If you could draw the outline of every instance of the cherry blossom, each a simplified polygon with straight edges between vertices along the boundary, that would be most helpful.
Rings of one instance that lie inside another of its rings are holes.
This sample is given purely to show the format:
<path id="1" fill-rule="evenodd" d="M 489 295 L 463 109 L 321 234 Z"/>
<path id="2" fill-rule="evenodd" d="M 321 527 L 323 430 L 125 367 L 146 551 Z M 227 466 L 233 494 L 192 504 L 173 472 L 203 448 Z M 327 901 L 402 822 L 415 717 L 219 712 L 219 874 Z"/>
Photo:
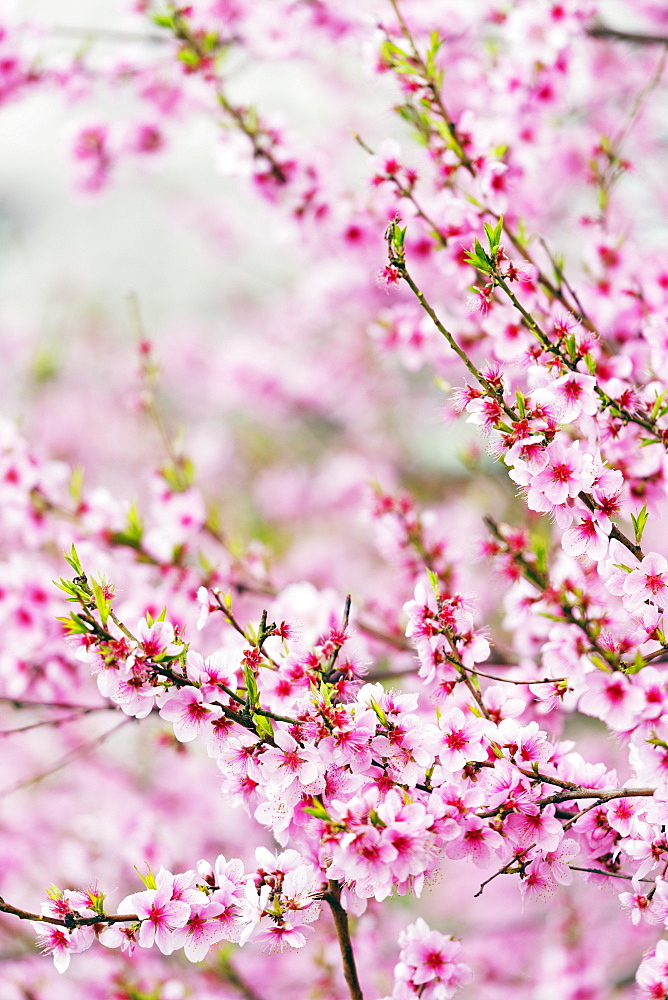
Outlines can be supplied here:
<path id="1" fill-rule="evenodd" d="M 668 257 L 657 239 L 665 209 L 662 176 L 665 12 L 660 4 L 526 3 L 382 0 L 370 11 L 352 0 L 278 4 L 273 0 L 149 4 L 142 0 L 121 24 L 64 26 L 17 9 L 0 26 L 0 109 L 5 123 L 48 104 L 48 128 L 7 138 L 18 204 L 40 205 L 27 227 L 19 211 L 6 250 L 11 286 L 0 311 L 5 363 L 0 380 L 7 418 L 0 419 L 0 734 L 5 743 L 2 912 L 7 931 L 31 922 L 47 962 L 21 947 L 6 958 L 11 996 L 203 997 L 213 994 L 274 997 L 449 998 L 464 986 L 483 999 L 605 996 L 663 998 L 667 990 L 668 724 L 665 718 L 668 438 Z M 15 247 L 31 250 L 42 222 L 59 244 L 47 257 L 55 288 L 67 288 L 67 336 L 63 335 L 41 267 L 27 275 Z M 106 311 L 121 239 L 134 288 L 129 342 Z M 58 143 L 72 170 L 76 204 L 57 194 L 72 225 L 52 224 L 45 166 L 58 160 Z M 70 258 L 81 211 L 87 218 L 85 270 Z M 202 165 L 210 154 L 223 184 L 208 185 Z M 96 262 L 104 263 L 104 289 L 91 284 Z"/>

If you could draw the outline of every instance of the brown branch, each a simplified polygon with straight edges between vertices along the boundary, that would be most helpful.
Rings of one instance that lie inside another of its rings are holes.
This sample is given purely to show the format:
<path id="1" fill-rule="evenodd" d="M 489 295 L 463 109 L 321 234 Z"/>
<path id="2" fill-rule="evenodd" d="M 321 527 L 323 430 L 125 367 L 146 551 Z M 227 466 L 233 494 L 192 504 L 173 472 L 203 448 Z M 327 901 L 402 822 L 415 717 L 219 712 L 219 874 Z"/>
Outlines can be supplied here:
<path id="1" fill-rule="evenodd" d="M 401 635 L 395 635 L 378 628 L 369 622 L 363 619 L 358 619 L 356 623 L 358 629 L 375 639 L 402 651 L 409 652 L 414 652 L 414 647 Z M 417 668 L 410 668 L 412 670 Z"/>
<path id="2" fill-rule="evenodd" d="M 435 326 L 475 379 L 490 397 L 497 400 L 508 417 L 514 421 L 517 417 L 513 410 L 504 402 L 502 393 L 495 388 L 479 371 L 462 348 L 458 345 L 450 331 L 445 327 L 409 273 L 403 260 L 392 260 L 389 262 L 399 269 L 401 277 L 409 287 L 417 299 L 420 305 L 430 318 Z"/>
<path id="3" fill-rule="evenodd" d="M 53 917 L 26 911 L 8 904 L 0 896 L 0 912 L 4 912 L 25 920 L 42 923 L 46 923 L 71 929 L 81 926 L 92 926 L 102 923 L 141 922 L 138 914 L 121 914 L 97 915 L 89 917 L 72 913 L 65 919 Z"/>
<path id="4" fill-rule="evenodd" d="M 592 798 L 598 800 L 591 806 L 587 807 L 588 810 L 617 798 L 636 797 L 653 797 L 655 789 L 651 788 L 626 788 L 607 790 L 583 789 L 558 793 L 540 800 L 540 805 L 563 802 L 575 799 Z M 572 818 L 577 819 L 584 814 L 584 809 Z"/>
<path id="5" fill-rule="evenodd" d="M 474 898 L 481 896 L 486 886 L 502 874 L 507 874 L 515 863 L 521 863 L 526 855 L 536 844 L 531 844 L 530 846 L 521 850 L 518 854 L 514 854 L 509 862 L 481 883 L 478 891 L 474 894 Z"/>
<path id="6" fill-rule="evenodd" d="M 545 775 L 540 772 L 517 767 L 520 773 L 531 779 L 559 787 L 570 793 L 578 793 L 565 797 L 580 798 L 599 798 L 603 801 L 623 797 L 643 797 L 652 796 L 656 790 L 652 788 L 622 788 L 605 790 L 589 788 L 551 776 Z M 552 801 L 565 801 L 554 797 L 548 800 L 543 800 L 545 805 Z"/>
<path id="7" fill-rule="evenodd" d="M 349 927 L 348 916 L 340 903 L 341 887 L 338 881 L 328 880 L 328 889 L 323 895 L 323 900 L 328 903 L 331 909 L 342 958 L 344 975 L 350 994 L 351 1000 L 363 1000 L 363 996 L 357 973 Z"/>
<path id="8" fill-rule="evenodd" d="M 427 64 L 421 55 L 411 32 L 400 10 L 397 0 L 389 0 L 398 22 L 401 32 L 411 48 L 413 58 L 420 74 L 424 79 L 426 88 L 431 96 L 430 101 L 431 105 L 436 108 L 448 131 L 453 148 L 459 158 L 461 164 L 471 175 L 475 177 L 475 168 L 465 151 L 454 123 L 444 104 L 438 83 L 430 71 Z"/>
<path id="9" fill-rule="evenodd" d="M 218 968 L 214 968 L 214 973 L 218 976 L 226 983 L 233 987 L 245 1000 L 261 1000 L 261 998 L 249 984 L 243 978 L 227 957 L 221 954 L 218 963 Z"/>
<path id="10" fill-rule="evenodd" d="M 592 38 L 606 40 L 620 41 L 627 42 L 638 45 L 668 45 L 668 36 L 638 32 L 626 31 L 612 28 L 602 24 L 596 24 L 586 30 L 587 35 Z"/>
<path id="11" fill-rule="evenodd" d="M 476 668 L 461 668 L 472 674 L 504 683 L 519 685 L 533 685 L 550 684 L 562 682 L 567 682 L 569 678 L 563 677 L 524 680 L 519 680 L 492 674 L 482 671 Z"/>
<path id="12" fill-rule="evenodd" d="M 628 880 L 634 880 L 635 876 L 619 873 L 611 872 L 601 869 L 583 867 L 572 865 L 567 866 L 572 870 L 601 875 Z M 637 881 L 655 884 L 653 879 L 644 878 Z"/>

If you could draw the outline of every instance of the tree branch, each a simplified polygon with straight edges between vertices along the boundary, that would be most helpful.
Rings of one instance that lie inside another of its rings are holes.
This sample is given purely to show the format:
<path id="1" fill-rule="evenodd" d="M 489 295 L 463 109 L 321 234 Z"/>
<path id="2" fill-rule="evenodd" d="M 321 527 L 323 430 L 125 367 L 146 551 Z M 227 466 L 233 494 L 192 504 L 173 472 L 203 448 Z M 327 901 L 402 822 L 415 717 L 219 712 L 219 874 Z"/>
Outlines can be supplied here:
<path id="1" fill-rule="evenodd" d="M 343 962 L 344 975 L 350 994 L 351 1000 L 363 1000 L 363 995 L 358 979 L 347 914 L 340 903 L 341 887 L 337 881 L 329 880 L 327 892 L 323 895 L 323 899 L 327 902 L 331 909 Z"/>
<path id="2" fill-rule="evenodd" d="M 668 46 L 668 36 L 659 35 L 637 32 L 618 30 L 602 24 L 596 24 L 587 30 L 587 35 L 592 38 L 627 42 L 638 45 L 661 45 Z"/>
<path id="3" fill-rule="evenodd" d="M 61 926 L 71 929 L 81 926 L 92 926 L 102 923 L 111 924 L 124 922 L 140 922 L 138 914 L 116 914 L 87 916 L 72 914 L 66 919 L 54 917 L 23 910 L 7 903 L 0 896 L 0 912 L 4 912 L 24 920 Z"/>

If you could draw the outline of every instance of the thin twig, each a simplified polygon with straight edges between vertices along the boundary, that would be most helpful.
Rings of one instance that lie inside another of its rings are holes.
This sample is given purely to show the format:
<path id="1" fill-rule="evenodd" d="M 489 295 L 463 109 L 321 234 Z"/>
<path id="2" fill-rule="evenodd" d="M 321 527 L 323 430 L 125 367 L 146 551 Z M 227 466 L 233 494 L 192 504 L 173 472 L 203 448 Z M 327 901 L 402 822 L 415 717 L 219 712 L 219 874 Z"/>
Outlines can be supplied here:
<path id="1" fill-rule="evenodd" d="M 637 877 L 630 875 L 606 871 L 606 870 L 571 865 L 567 866 L 572 870 L 601 875 L 633 881 Z M 636 880 L 643 882 L 654 883 L 654 879 L 644 878 Z"/>
<path id="2" fill-rule="evenodd" d="M 263 1000 L 255 991 L 242 977 L 227 956 L 222 956 L 219 962 L 219 967 L 214 970 L 220 977 L 223 981 L 231 986 L 246 1000 Z"/>
<path id="3" fill-rule="evenodd" d="M 505 865 L 491 876 L 482 882 L 478 890 L 474 895 L 474 898 L 481 896 L 486 886 L 502 874 L 507 874 L 514 864 L 519 863 L 532 848 L 536 846 L 533 844 L 524 849 L 518 854 L 514 855 L 512 859 Z"/>
<path id="4" fill-rule="evenodd" d="M 17 709 L 32 708 L 60 709 L 74 711 L 78 711 L 85 714 L 92 711 L 111 710 L 116 710 L 118 706 L 111 704 L 93 706 L 79 705 L 75 703 L 63 702 L 46 702 L 36 701 L 6 697 L 0 697 L 0 704 L 6 704 Z"/>
<path id="5" fill-rule="evenodd" d="M 494 386 L 479 371 L 462 348 L 458 345 L 450 331 L 446 329 L 433 308 L 426 299 L 422 291 L 412 278 L 403 261 L 393 261 L 402 277 L 417 299 L 420 305 L 430 318 L 435 326 L 469 371 L 490 397 L 495 399 L 499 402 L 507 416 L 514 421 L 517 417 L 513 410 L 505 403 L 501 394 L 495 390 Z"/>
<path id="6" fill-rule="evenodd" d="M 80 719 L 86 714 L 101 710 L 92 708 L 84 711 L 78 711 L 66 716 L 53 719 L 47 719 L 17 727 L 5 730 L 0 730 L 0 738 L 11 736 L 18 733 L 24 733 L 38 728 L 49 727 L 56 728 L 66 723 Z M 104 705 L 103 710 L 108 708 Z"/>
<path id="7" fill-rule="evenodd" d="M 108 41 L 113 43 L 136 42 L 165 45 L 171 41 L 166 36 L 144 32 L 137 32 L 128 30 L 70 26 L 61 26 L 57 25 L 50 28 L 50 33 L 55 36 L 72 38 L 82 40 Z"/>
<path id="8" fill-rule="evenodd" d="M 103 743 L 123 727 L 134 719 L 128 716 L 122 719 L 116 726 L 90 741 L 79 746 L 64 756 L 51 767 L 15 785 L 0 791 L 0 799 L 38 782 L 63 768 L 77 758 L 90 752 Z"/>

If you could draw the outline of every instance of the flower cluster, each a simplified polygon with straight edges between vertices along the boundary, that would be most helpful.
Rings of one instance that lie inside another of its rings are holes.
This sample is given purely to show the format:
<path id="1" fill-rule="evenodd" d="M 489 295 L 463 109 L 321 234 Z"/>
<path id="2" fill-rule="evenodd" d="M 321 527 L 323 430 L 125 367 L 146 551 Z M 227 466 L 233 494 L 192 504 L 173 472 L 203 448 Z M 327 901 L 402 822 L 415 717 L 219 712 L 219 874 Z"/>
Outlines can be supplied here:
<path id="1" fill-rule="evenodd" d="M 204 203 L 202 183 L 163 215 L 208 248 L 191 280 L 213 270 L 205 301 L 225 304 L 224 322 L 157 323 L 149 341 L 134 302 L 140 369 L 129 377 L 127 349 L 103 322 L 88 339 L 68 320 L 68 338 L 41 339 L 0 310 L 0 336 L 17 371 L 0 372 L 1 393 L 24 427 L 0 421 L 0 737 L 21 743 L 0 796 L 15 796 L 0 832 L 2 914 L 31 923 L 62 979 L 11 945 L 7 998 L 104 994 L 123 1000 L 217 996 L 332 997 L 450 998 L 459 990 L 480 1000 L 629 997 L 633 978 L 646 1000 L 666 997 L 668 738 L 668 550 L 662 526 L 668 503 L 668 258 L 659 245 L 664 126 L 659 109 L 665 73 L 665 12 L 649 0 L 622 3 L 632 26 L 616 29 L 596 0 L 380 1 L 372 15 L 355 1 L 197 0 L 188 5 L 142 0 L 124 24 L 90 32 L 51 23 L 0 25 L 0 106 L 43 96 L 85 109 L 68 145 L 88 211 L 96 212 L 109 188 L 121 199 L 144 170 L 156 175 L 210 130 L 222 186 Z M 14 904 L 52 878 L 69 887 L 94 877 L 121 890 L 113 911 L 99 888 L 49 889 L 39 914 Z M 160 288 L 175 293 L 186 284 L 164 264 Z M 157 198 L 178 181 L 148 185 Z M 186 415 L 192 432 L 173 432 Z M 443 877 L 447 892 L 426 891 Z"/>

